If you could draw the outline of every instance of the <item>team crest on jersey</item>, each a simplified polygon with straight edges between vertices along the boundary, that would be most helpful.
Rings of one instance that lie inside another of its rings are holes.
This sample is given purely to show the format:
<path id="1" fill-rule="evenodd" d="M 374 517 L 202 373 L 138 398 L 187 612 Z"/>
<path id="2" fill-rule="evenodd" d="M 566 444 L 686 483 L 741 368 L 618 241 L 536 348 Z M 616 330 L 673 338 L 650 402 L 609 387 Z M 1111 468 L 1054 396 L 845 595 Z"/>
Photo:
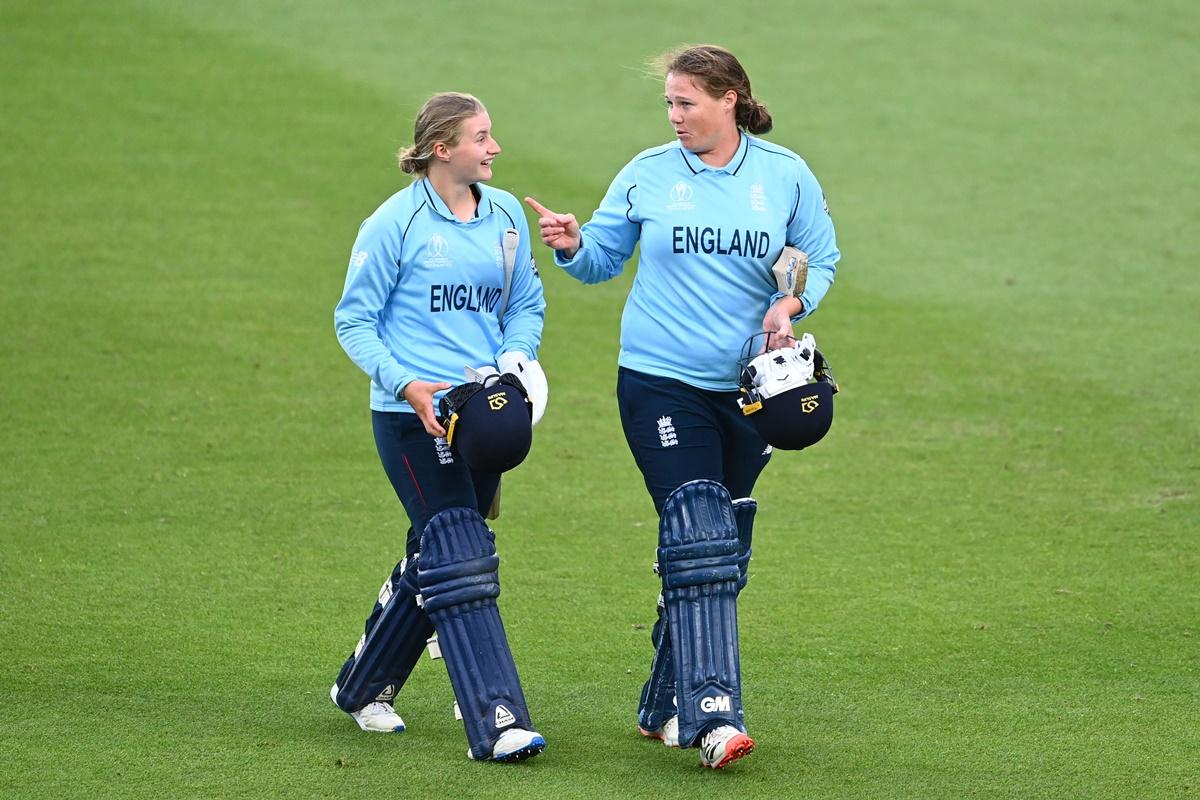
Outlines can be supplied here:
<path id="1" fill-rule="evenodd" d="M 751 210 L 757 212 L 767 212 L 766 196 L 763 186 L 759 183 L 751 184 L 750 191 L 750 200 Z"/>
<path id="2" fill-rule="evenodd" d="M 448 255 L 449 245 L 446 239 L 439 234 L 434 234 L 428 241 L 426 245 L 426 251 L 425 266 L 431 268 L 442 268 L 450 266 L 452 262 Z"/>
<path id="3" fill-rule="evenodd" d="M 670 201 L 665 208 L 670 211 L 690 211 L 695 209 L 695 204 L 691 202 L 694 192 L 693 187 L 686 182 L 680 181 L 672 186 L 669 191 L 669 197 Z"/>

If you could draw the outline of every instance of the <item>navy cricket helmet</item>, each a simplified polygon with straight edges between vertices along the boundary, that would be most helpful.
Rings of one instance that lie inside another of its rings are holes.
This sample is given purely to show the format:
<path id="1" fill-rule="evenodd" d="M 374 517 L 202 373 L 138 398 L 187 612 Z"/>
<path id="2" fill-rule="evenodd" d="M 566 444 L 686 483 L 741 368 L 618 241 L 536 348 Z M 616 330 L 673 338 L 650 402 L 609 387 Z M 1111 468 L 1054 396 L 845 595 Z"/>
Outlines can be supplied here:
<path id="1" fill-rule="evenodd" d="M 799 450 L 813 445 L 824 437 L 832 426 L 834 408 L 833 397 L 838 387 L 827 362 L 810 334 L 806 333 L 792 345 L 770 349 L 772 333 L 764 332 L 748 338 L 739 363 L 739 387 L 742 394 L 738 403 L 761 437 L 774 448 L 785 450 Z"/>
<path id="2" fill-rule="evenodd" d="M 440 422 L 447 431 L 446 439 L 451 448 L 471 469 L 482 472 L 502 473 L 519 465 L 529 453 L 532 437 L 532 405 L 520 380 L 510 373 L 490 375 L 481 382 L 464 383 L 450 390 L 439 401 Z"/>

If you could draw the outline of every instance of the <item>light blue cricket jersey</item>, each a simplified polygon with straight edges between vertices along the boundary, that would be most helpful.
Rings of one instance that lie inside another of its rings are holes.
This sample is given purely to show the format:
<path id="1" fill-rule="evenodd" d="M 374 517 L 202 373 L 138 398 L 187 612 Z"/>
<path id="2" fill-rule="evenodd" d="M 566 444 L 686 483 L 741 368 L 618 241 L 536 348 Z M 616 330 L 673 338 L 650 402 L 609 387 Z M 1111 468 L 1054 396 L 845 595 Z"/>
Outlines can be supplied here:
<path id="1" fill-rule="evenodd" d="M 644 373 L 673 378 L 709 391 L 737 389 L 737 361 L 746 338 L 762 329 L 762 320 L 771 303 L 780 297 L 771 268 L 785 245 L 793 245 L 809 255 L 809 270 L 800 319 L 814 312 L 833 281 L 838 253 L 833 226 L 819 184 L 803 160 L 787 149 L 742 133 L 739 149 L 726 167 L 710 168 L 677 141 L 641 152 L 619 172 L 591 220 L 582 227 L 582 249 L 569 261 L 556 252 L 556 263 L 584 283 L 597 283 L 618 276 L 640 240 L 639 267 L 622 315 L 620 365 Z"/>
<path id="2" fill-rule="evenodd" d="M 457 385 L 464 382 L 464 367 L 494 366 L 497 355 L 516 350 L 536 359 L 543 324 L 545 306 L 541 281 L 531 256 L 528 226 L 518 201 L 507 192 L 476 183 L 479 199 L 476 218 L 463 222 L 455 217 L 425 177 L 388 198 L 361 226 L 350 259 L 343 295 L 333 314 L 338 340 L 352 360 L 372 378 L 370 406 L 373 410 L 415 412 L 395 394 L 413 379 Z M 520 235 L 503 329 L 498 316 L 504 279 L 502 240 L 505 229 L 514 227 Z"/>

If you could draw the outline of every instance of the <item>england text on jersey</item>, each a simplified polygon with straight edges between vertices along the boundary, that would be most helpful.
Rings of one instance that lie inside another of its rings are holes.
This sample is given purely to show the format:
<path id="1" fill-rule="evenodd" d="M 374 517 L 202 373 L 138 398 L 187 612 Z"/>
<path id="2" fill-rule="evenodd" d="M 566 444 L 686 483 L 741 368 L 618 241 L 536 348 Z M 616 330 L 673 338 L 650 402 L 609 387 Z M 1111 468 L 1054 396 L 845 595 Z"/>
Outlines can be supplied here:
<path id="1" fill-rule="evenodd" d="M 731 232 L 719 228 L 687 226 L 673 226 L 672 231 L 672 250 L 674 254 L 697 253 L 728 255 L 756 258 L 764 258 L 770 250 L 770 237 L 768 232 L 735 229 Z"/>
<path id="2" fill-rule="evenodd" d="M 492 313 L 502 293 L 501 287 L 471 286 L 460 284 L 435 284 L 430 286 L 430 313 L 436 313 L 454 310 L 464 310 L 477 312 Z"/>

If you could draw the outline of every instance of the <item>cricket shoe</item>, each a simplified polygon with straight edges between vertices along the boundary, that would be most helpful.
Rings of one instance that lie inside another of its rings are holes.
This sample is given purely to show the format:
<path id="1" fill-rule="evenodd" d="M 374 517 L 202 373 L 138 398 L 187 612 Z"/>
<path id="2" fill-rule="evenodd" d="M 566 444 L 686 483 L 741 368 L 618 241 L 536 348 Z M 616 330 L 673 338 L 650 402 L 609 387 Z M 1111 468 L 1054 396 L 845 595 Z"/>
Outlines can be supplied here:
<path id="1" fill-rule="evenodd" d="M 731 725 L 721 725 L 707 732 L 701 739 L 701 766 L 720 769 L 752 752 L 754 743 L 752 739 Z"/>
<path id="2" fill-rule="evenodd" d="M 406 727 L 404 722 L 390 703 L 379 701 L 368 704 L 355 712 L 347 712 L 355 721 L 363 731 L 372 732 L 398 733 L 404 731 Z M 334 684 L 331 689 L 330 696 L 336 706 L 337 704 L 338 685 Z"/>
<path id="3" fill-rule="evenodd" d="M 663 744 L 668 747 L 679 747 L 678 734 L 678 716 L 676 715 L 669 718 L 660 728 L 653 730 L 648 730 L 639 726 L 639 732 L 646 737 L 661 740 Z"/>
<path id="4" fill-rule="evenodd" d="M 509 728 L 501 733 L 493 748 L 491 760 L 498 762 L 511 763 L 534 757 L 543 751 L 546 745 L 545 739 L 538 732 L 517 728 Z M 474 758 L 469 748 L 467 757 Z"/>

